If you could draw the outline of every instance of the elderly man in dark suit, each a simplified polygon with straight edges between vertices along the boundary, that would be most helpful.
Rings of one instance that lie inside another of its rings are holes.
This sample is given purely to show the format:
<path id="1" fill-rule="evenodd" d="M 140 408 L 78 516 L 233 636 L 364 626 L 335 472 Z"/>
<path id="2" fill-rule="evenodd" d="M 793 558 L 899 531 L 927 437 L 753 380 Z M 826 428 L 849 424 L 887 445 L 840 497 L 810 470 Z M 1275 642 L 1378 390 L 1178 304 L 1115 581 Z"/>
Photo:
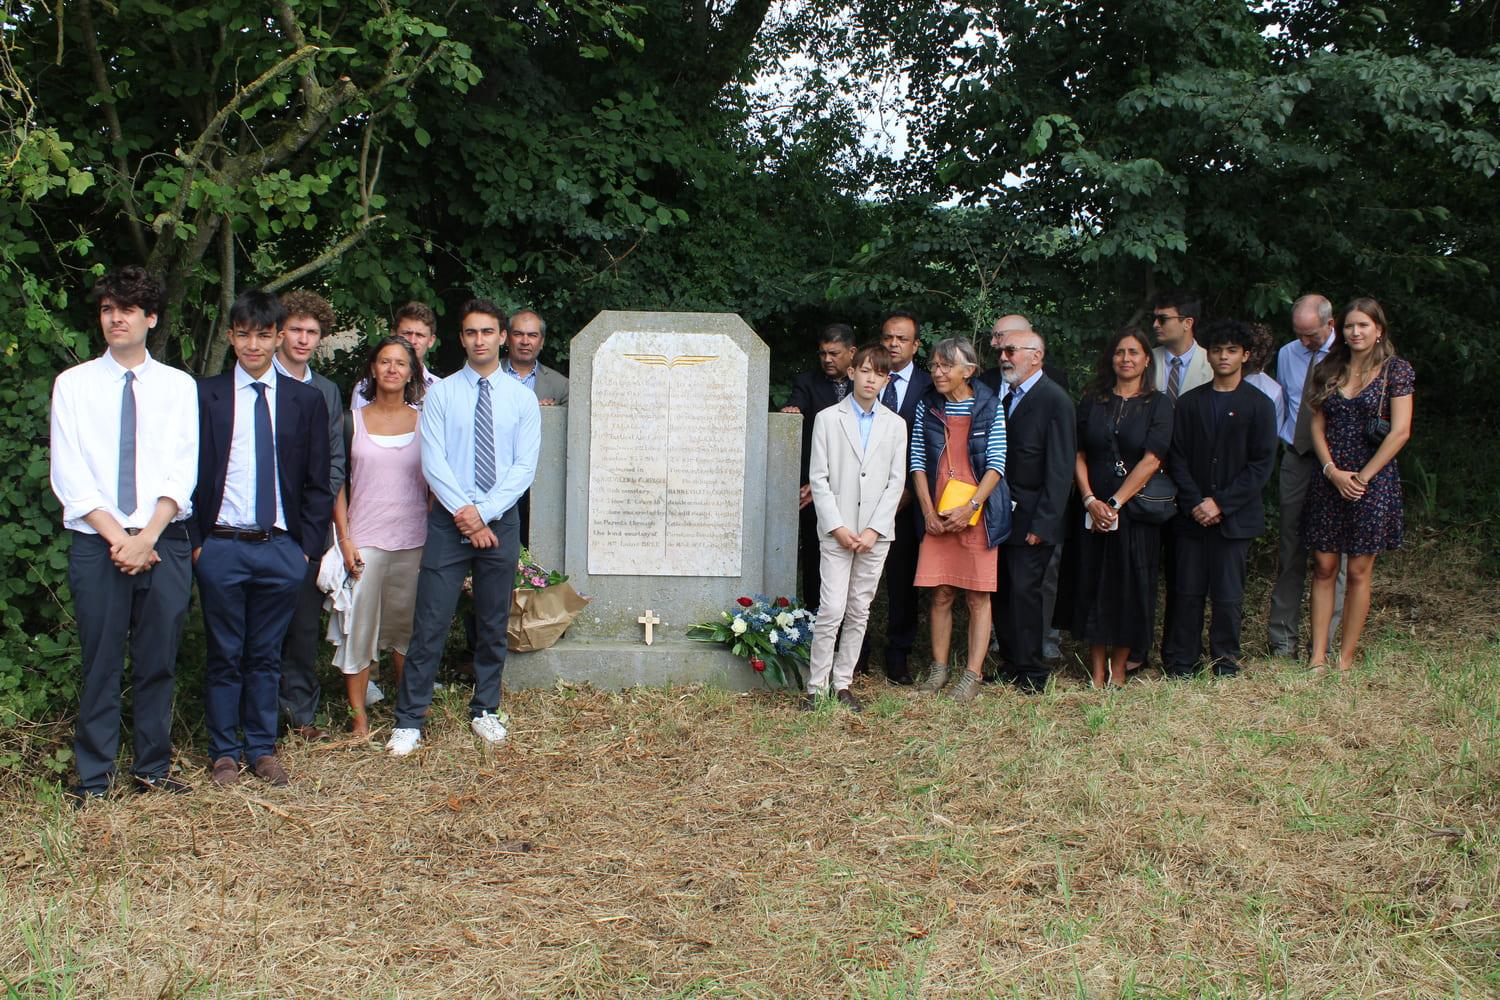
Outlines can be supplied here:
<path id="1" fill-rule="evenodd" d="M 238 361 L 232 370 L 199 381 L 199 464 L 189 533 L 206 628 L 205 711 L 214 784 L 231 785 L 239 781 L 241 759 L 247 760 L 256 776 L 274 785 L 286 785 L 288 778 L 275 753 L 281 649 L 309 563 L 324 553 L 333 501 L 330 485 L 329 414 L 320 390 L 274 371 L 272 359 L 282 340 L 286 313 L 276 296 L 254 289 L 241 294 L 230 309 L 227 336 Z"/>
<path id="2" fill-rule="evenodd" d="M 897 684 L 908 685 L 913 682 L 908 660 L 916 636 L 919 602 L 914 582 L 921 540 L 921 512 L 908 486 L 902 496 L 896 520 L 895 534 L 888 552 L 884 570 L 887 589 L 887 614 L 885 668 L 888 679 Z M 931 377 L 916 364 L 919 326 L 917 317 L 909 311 L 897 310 L 888 314 L 881 326 L 881 340 L 891 355 L 891 377 L 881 396 L 881 403 L 904 417 L 910 439 L 918 402 L 932 385 Z"/>
<path id="3" fill-rule="evenodd" d="M 812 503 L 809 475 L 814 419 L 821 410 L 845 399 L 849 391 L 848 370 L 857 346 L 853 328 L 846 324 L 836 323 L 825 326 L 818 336 L 817 350 L 818 368 L 797 375 L 787 403 L 780 412 L 802 414 L 802 445 L 799 484 L 799 557 L 802 571 L 803 599 L 808 609 L 817 610 L 821 594 L 820 551 L 815 508 Z"/>
<path id="4" fill-rule="evenodd" d="M 1043 638 L 1043 658 L 1050 662 L 1060 658 L 1061 631 L 1052 624 L 1054 620 L 1068 526 L 1065 519 L 1064 537 L 1055 546 L 1042 582 L 1043 615 L 1046 626 Z M 1020 314 L 1009 314 L 999 318 L 992 326 L 990 344 L 997 357 L 1003 360 L 1001 350 L 1008 333 L 1033 333 L 1034 329 L 1028 318 Z M 1068 393 L 1071 389 L 1067 371 L 1053 356 L 1043 356 L 1042 371 L 1046 377 Z M 1005 390 L 1001 367 L 998 365 L 985 371 L 979 378 L 998 396 L 1004 396 Z M 1076 520 L 1082 522 L 1082 510 L 1070 499 L 1068 517 L 1076 512 Z M 991 645 L 992 652 L 999 653 L 999 647 L 997 642 Z"/>
<path id="5" fill-rule="evenodd" d="M 1244 588 L 1250 540 L 1265 532 L 1266 523 L 1261 494 L 1272 473 L 1277 439 L 1275 406 L 1263 392 L 1243 380 L 1242 372 L 1254 335 L 1247 323 L 1223 319 L 1206 327 L 1202 339 L 1214 376 L 1211 382 L 1183 393 L 1177 402 L 1168 468 L 1178 490 L 1179 514 L 1168 523 L 1176 535 L 1174 588 L 1178 611 L 1163 639 L 1163 667 L 1168 676 L 1185 677 L 1203 668 L 1202 643 L 1205 599 L 1212 598 L 1212 615 L 1209 637 L 1210 662 L 1215 675 L 1238 673 Z"/>
<path id="6" fill-rule="evenodd" d="M 1048 624 L 1042 584 L 1064 532 L 1064 515 L 1072 480 L 1076 452 L 1074 406 L 1066 391 L 1044 373 L 1045 341 L 1022 317 L 1013 317 L 1022 321 L 1001 335 L 999 373 L 1006 389 L 1000 400 L 1006 415 L 1007 452 L 1006 475 L 1014 506 L 1011 536 L 999 547 L 1000 567 L 993 614 L 1004 679 L 1026 691 L 1040 691 L 1050 675 L 1042 651 Z"/>

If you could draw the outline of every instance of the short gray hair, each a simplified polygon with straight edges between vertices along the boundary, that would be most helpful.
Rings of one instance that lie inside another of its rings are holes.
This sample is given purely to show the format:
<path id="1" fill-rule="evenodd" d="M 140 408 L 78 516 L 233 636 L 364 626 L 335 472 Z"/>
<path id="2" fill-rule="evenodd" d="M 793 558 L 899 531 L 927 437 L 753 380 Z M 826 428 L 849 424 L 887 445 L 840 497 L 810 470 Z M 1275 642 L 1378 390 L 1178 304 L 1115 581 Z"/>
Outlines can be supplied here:
<path id="1" fill-rule="evenodd" d="M 538 319 L 541 334 L 544 340 L 547 334 L 547 322 L 535 308 L 526 307 L 517 310 L 511 314 L 506 324 L 508 331 L 515 318 L 524 315 L 533 315 Z"/>
<path id="2" fill-rule="evenodd" d="M 972 342 L 966 338 L 952 337 L 938 342 L 932 349 L 932 359 L 934 363 L 940 361 L 950 365 L 960 364 L 972 366 L 977 372 L 979 366 L 978 352 Z"/>
<path id="3" fill-rule="evenodd" d="M 1319 325 L 1327 325 L 1333 321 L 1333 306 L 1327 298 L 1319 294 L 1308 294 L 1300 297 L 1294 302 L 1291 315 L 1308 308 L 1314 309 Z"/>

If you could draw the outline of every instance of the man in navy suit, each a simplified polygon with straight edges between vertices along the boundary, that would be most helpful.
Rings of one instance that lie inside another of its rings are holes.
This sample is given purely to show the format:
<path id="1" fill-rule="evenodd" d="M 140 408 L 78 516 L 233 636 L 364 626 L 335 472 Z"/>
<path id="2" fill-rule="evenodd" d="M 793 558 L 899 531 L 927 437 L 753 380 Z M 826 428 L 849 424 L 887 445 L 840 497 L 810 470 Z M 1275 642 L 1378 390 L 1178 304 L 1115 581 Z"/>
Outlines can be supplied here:
<path id="1" fill-rule="evenodd" d="M 271 364 L 282 339 L 286 313 L 276 296 L 255 289 L 241 294 L 230 309 L 227 337 L 238 361 L 232 370 L 199 381 L 199 471 L 189 530 L 206 629 L 205 709 L 214 784 L 225 786 L 237 783 L 243 759 L 258 777 L 276 786 L 288 783 L 287 774 L 275 754 L 281 649 L 310 560 L 323 554 L 332 507 L 327 405 L 318 389 L 277 373 Z"/>
<path id="2" fill-rule="evenodd" d="M 1262 492 L 1272 472 L 1277 439 L 1275 406 L 1266 395 L 1241 377 L 1254 333 L 1243 321 L 1221 320 L 1207 326 L 1201 339 L 1214 373 L 1212 382 L 1184 392 L 1177 402 L 1168 469 L 1177 486 L 1179 514 L 1169 523 L 1175 534 L 1176 573 L 1172 584 L 1178 612 L 1164 631 L 1163 666 L 1168 676 L 1183 677 L 1202 669 L 1202 639 L 1205 599 L 1211 597 L 1212 615 L 1209 633 L 1210 660 L 1216 676 L 1238 673 L 1243 599 L 1250 540 L 1266 531 Z"/>
<path id="3" fill-rule="evenodd" d="M 898 508 L 895 532 L 886 560 L 887 614 L 885 669 L 889 681 L 904 685 L 912 683 L 908 660 L 916 635 L 918 612 L 918 595 L 914 582 L 921 538 L 919 527 L 920 509 L 913 502 L 909 482 Z M 908 311 L 898 310 L 890 313 L 882 323 L 882 342 L 891 355 L 890 380 L 881 396 L 881 402 L 904 418 L 910 440 L 917 402 L 932 385 L 931 377 L 914 363 L 918 348 L 918 319 Z"/>

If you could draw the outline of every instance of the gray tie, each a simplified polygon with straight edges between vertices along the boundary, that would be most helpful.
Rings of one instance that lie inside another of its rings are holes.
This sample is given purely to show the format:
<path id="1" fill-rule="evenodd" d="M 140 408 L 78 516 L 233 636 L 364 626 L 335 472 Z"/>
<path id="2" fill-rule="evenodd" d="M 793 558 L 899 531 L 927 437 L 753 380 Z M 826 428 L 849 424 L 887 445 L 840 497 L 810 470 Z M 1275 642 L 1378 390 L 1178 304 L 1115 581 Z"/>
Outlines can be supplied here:
<path id="1" fill-rule="evenodd" d="M 488 493 L 496 482 L 496 468 L 494 444 L 494 431 L 490 391 L 491 387 L 487 379 L 481 377 L 479 384 L 474 433 L 475 463 L 475 487 L 480 494 Z"/>
<path id="2" fill-rule="evenodd" d="M 1175 403 L 1180 393 L 1182 368 L 1183 362 L 1178 358 L 1173 357 L 1170 361 L 1170 370 L 1167 385 L 1167 391 L 1171 400 Z"/>
<path id="3" fill-rule="evenodd" d="M 136 402 L 132 385 L 136 378 L 134 371 L 125 372 L 121 406 L 117 487 L 117 507 L 122 514 L 129 516 L 135 511 L 137 505 L 136 496 L 136 467 L 137 435 Z"/>

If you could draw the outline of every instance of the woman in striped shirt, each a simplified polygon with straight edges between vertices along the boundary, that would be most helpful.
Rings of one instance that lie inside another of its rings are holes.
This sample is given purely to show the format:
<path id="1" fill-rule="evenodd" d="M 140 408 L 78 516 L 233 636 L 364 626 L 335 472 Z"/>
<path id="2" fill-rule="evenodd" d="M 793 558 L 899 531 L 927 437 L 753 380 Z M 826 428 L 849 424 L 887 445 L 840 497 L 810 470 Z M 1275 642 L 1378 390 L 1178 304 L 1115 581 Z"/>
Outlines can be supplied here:
<path id="1" fill-rule="evenodd" d="M 910 450 L 910 469 L 926 535 L 920 550 L 915 585 L 933 588 L 931 615 L 932 665 L 920 691 L 939 692 L 948 681 L 954 601 L 962 591 L 969 611 L 968 653 L 965 672 L 950 692 L 955 701 L 972 701 L 978 690 L 991 630 L 991 596 L 997 588 L 997 547 L 1004 538 L 1010 520 L 1006 490 L 988 504 L 1004 473 L 1006 448 L 1005 421 L 997 396 L 973 377 L 979 369 L 977 353 L 971 341 L 953 337 L 935 345 L 931 367 L 933 386 L 916 405 Z M 959 501 L 954 494 L 973 494 Z"/>

